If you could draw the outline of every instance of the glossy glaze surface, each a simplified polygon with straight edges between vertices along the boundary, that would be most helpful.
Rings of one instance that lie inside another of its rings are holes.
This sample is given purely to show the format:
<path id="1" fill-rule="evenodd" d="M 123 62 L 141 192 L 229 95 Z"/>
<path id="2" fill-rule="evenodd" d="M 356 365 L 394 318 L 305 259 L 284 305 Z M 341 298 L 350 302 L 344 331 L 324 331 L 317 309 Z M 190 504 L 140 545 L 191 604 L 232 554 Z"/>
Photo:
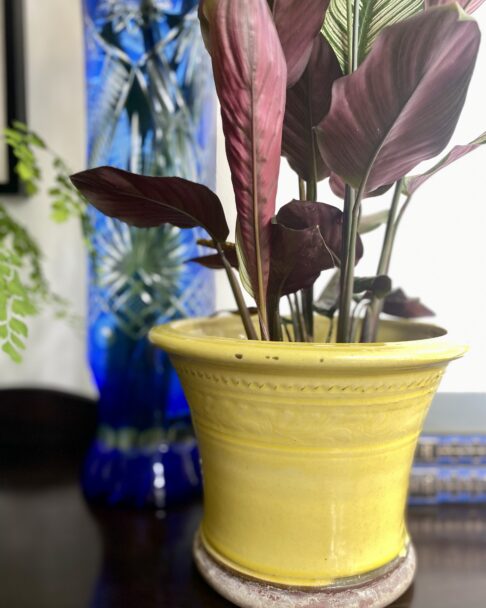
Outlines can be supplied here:
<path id="1" fill-rule="evenodd" d="M 424 418 L 448 362 L 464 353 L 464 348 L 450 345 L 437 328 L 399 323 L 387 324 L 381 343 L 366 345 L 298 344 L 251 342 L 228 336 L 239 336 L 238 319 L 179 321 L 151 331 L 151 339 L 170 353 L 189 401 L 202 456 L 205 487 L 205 509 L 201 532 L 205 547 L 216 560 L 243 574 L 280 584 L 319 587 L 380 568 L 403 553 L 408 537 L 404 519 L 409 474 L 416 441 Z M 416 339 L 399 343 L 408 334 Z"/>
<path id="2" fill-rule="evenodd" d="M 2 534 L 0 545 L 0 570 L 2 574 L 0 589 L 0 606 L 12 608 L 200 608 L 231 608 L 231 604 L 218 595 L 201 579 L 192 563 L 191 545 L 202 515 L 202 506 L 198 503 L 166 511 L 87 508 L 77 483 L 83 450 L 87 444 L 87 430 L 93 428 L 94 404 L 51 391 L 0 391 L 0 527 Z M 411 507 L 408 513 L 408 525 L 418 553 L 419 569 L 413 586 L 393 604 L 393 608 L 483 608 L 486 591 L 484 568 L 486 561 L 486 506 L 445 506 Z"/>

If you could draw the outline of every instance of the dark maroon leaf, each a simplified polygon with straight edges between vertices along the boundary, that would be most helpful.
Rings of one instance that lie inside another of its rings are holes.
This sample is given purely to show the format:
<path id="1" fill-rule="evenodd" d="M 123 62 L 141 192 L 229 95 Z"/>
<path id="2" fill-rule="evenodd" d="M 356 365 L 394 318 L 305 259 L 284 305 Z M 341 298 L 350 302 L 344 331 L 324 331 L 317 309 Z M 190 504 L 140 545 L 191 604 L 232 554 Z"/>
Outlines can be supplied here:
<path id="1" fill-rule="evenodd" d="M 341 199 L 344 199 L 345 193 L 345 185 L 343 180 L 339 176 L 332 172 L 329 182 L 332 192 Z M 382 186 L 371 192 L 370 193 L 367 189 L 364 195 L 364 198 L 368 198 L 377 197 L 382 195 L 388 191 L 394 184 L 391 184 Z"/>
<path id="2" fill-rule="evenodd" d="M 332 261 L 319 229 L 317 225 L 297 230 L 279 223 L 276 219 L 272 227 L 272 256 L 270 270 L 270 277 L 267 296 L 267 308 L 271 339 L 278 339 L 279 331 L 278 317 L 277 313 L 281 296 L 311 287 L 324 268 Z"/>
<path id="3" fill-rule="evenodd" d="M 414 193 L 417 189 L 431 177 L 447 166 L 478 148 L 486 143 L 486 133 L 484 133 L 467 145 L 460 145 L 456 146 L 443 158 L 429 170 L 422 174 L 409 176 L 405 178 L 403 186 L 403 192 L 409 196 Z"/>
<path id="4" fill-rule="evenodd" d="M 187 262 L 193 262 L 207 268 L 216 270 L 220 269 L 224 269 L 224 266 L 222 262 L 220 254 L 209 254 L 211 255 L 202 256 L 194 258 L 187 260 Z"/>
<path id="5" fill-rule="evenodd" d="M 220 248 L 222 249 L 227 259 L 234 268 L 238 268 L 237 256 L 235 243 L 226 241 L 218 243 L 211 239 L 198 239 L 196 244 L 216 250 Z"/>
<path id="6" fill-rule="evenodd" d="M 318 128 L 318 140 L 325 163 L 347 183 L 354 187 L 373 191 L 381 186 L 395 182 L 420 162 L 436 155 L 447 145 L 461 112 L 476 59 L 480 40 L 479 27 L 456 5 L 450 5 L 423 12 L 383 30 L 366 59 L 353 74 L 337 80 L 334 84 L 331 109 Z"/>
<path id="7" fill-rule="evenodd" d="M 294 200 L 281 208 L 272 225 L 272 259 L 267 303 L 272 335 L 275 336 L 278 331 L 276 324 L 276 313 L 281 297 L 312 286 L 322 271 L 336 266 L 336 253 L 331 247 L 340 247 L 342 235 L 342 213 L 339 209 L 322 203 L 298 201 Z M 323 236 L 323 232 L 328 237 L 328 244 Z"/>
<path id="8" fill-rule="evenodd" d="M 328 251 L 318 227 L 314 226 L 298 229 L 294 229 L 279 223 L 272 225 L 272 241 L 274 245 L 271 268 L 269 290 L 269 300 L 273 297 L 280 297 L 312 286 L 323 270 L 334 266 L 332 257 Z"/>
<path id="9" fill-rule="evenodd" d="M 281 208 L 272 225 L 272 259 L 267 303 L 270 321 L 274 321 L 280 297 L 311 287 L 323 271 L 337 266 L 342 245 L 342 212 L 333 206 L 322 203 L 294 200 Z M 363 251 L 360 238 L 357 245 L 357 257 L 361 258 Z M 275 334 L 275 324 L 273 324 L 271 333 Z"/>
<path id="10" fill-rule="evenodd" d="M 216 86 L 221 105 L 223 128 L 226 140 L 226 151 L 231 171 L 238 214 L 238 243 L 241 269 L 240 274 L 246 288 L 255 298 L 264 318 L 270 262 L 270 225 L 274 212 L 280 161 L 281 142 L 286 90 L 286 63 L 271 13 L 266 0 L 204 0 L 201 7 L 212 60 Z"/>
<path id="11" fill-rule="evenodd" d="M 208 268 L 213 269 L 224 269 L 220 254 L 211 254 L 209 255 L 193 258 L 188 261 L 197 263 Z M 234 269 L 238 270 L 238 263 L 235 246 L 231 247 L 224 247 L 224 254 L 226 258 L 230 264 Z M 228 243 L 223 245 L 229 245 Z"/>
<path id="12" fill-rule="evenodd" d="M 293 86 L 301 77 L 308 63 L 315 38 L 319 35 L 330 0 L 268 0 L 272 10 L 274 19 L 287 64 L 288 73 L 287 77 L 288 87 Z"/>
<path id="13" fill-rule="evenodd" d="M 366 291 L 366 296 L 369 297 L 374 296 L 379 299 L 382 299 L 390 293 L 392 288 L 392 282 L 389 276 L 385 275 L 380 275 L 373 277 L 356 277 L 354 280 L 354 288 L 353 290 L 355 294 L 360 294 Z"/>
<path id="14" fill-rule="evenodd" d="M 315 180 L 320 181 L 330 174 L 324 162 L 318 148 L 314 129 L 322 120 L 329 110 L 331 102 L 331 92 L 333 82 L 342 75 L 338 62 L 332 49 L 323 36 L 319 34 L 315 39 L 307 68 L 297 83 L 287 91 L 287 97 L 283 130 L 282 154 L 288 161 L 293 170 L 305 181 Z"/>
<path id="15" fill-rule="evenodd" d="M 483 4 L 485 0 L 457 0 L 457 2 L 468 14 L 472 14 L 474 12 Z M 425 9 L 429 8 L 451 4 L 451 0 L 425 0 Z"/>
<path id="16" fill-rule="evenodd" d="M 281 208 L 277 215 L 277 221 L 284 225 L 297 230 L 307 228 L 311 226 L 318 226 L 327 248 L 329 257 L 328 269 L 338 265 L 340 260 L 342 244 L 342 229 L 343 215 L 341 210 L 331 205 L 318 202 L 300 201 L 294 200 Z M 356 252 L 356 263 L 360 260 L 363 254 L 363 245 L 360 237 L 358 237 Z"/>
<path id="17" fill-rule="evenodd" d="M 383 312 L 390 315 L 405 318 L 417 318 L 431 316 L 435 316 L 435 313 L 429 309 L 417 298 L 410 298 L 400 289 L 395 290 L 385 297 L 383 307 Z"/>
<path id="18" fill-rule="evenodd" d="M 136 227 L 153 227 L 166 223 L 183 228 L 202 227 L 217 241 L 225 241 L 229 233 L 222 205 L 218 197 L 208 187 L 175 177 L 151 177 L 141 176 L 111 167 L 101 167 L 80 172 L 71 176 L 72 183 L 88 200 L 96 208 L 107 216 L 116 218 Z"/>

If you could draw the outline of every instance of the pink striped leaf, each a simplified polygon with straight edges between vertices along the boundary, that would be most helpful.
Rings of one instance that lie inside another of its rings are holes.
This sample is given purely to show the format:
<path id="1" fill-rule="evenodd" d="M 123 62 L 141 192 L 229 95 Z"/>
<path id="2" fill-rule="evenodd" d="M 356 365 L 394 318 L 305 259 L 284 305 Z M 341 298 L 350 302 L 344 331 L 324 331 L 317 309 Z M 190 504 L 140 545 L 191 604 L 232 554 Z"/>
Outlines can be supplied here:
<path id="1" fill-rule="evenodd" d="M 284 52 L 288 70 L 287 81 L 289 87 L 293 86 L 301 77 L 308 63 L 312 50 L 314 41 L 321 29 L 330 0 L 269 0 L 282 47 Z"/>
<path id="2" fill-rule="evenodd" d="M 320 33 L 314 41 L 311 55 L 305 71 L 299 80 L 293 87 L 288 89 L 283 130 L 282 154 L 288 161 L 293 170 L 305 181 L 313 180 L 320 181 L 329 175 L 329 171 L 323 160 L 317 144 L 314 128 L 320 123 L 329 110 L 331 102 L 331 92 L 333 82 L 342 75 L 337 59 L 330 45 Z"/>
<path id="3" fill-rule="evenodd" d="M 261 319 L 265 325 L 265 307 L 270 265 L 270 225 L 274 212 L 280 161 L 281 142 L 286 93 L 287 69 L 282 49 L 269 7 L 266 0 L 204 0 L 201 6 L 201 14 L 205 24 L 218 96 L 221 104 L 222 120 L 226 143 L 226 152 L 231 172 L 238 214 L 237 231 L 237 245 L 241 276 L 247 290 L 253 294 L 262 313 Z"/>
<path id="4" fill-rule="evenodd" d="M 418 175 L 407 176 L 404 181 L 403 188 L 403 193 L 410 197 L 417 189 L 431 177 L 443 169 L 486 143 L 486 133 L 483 134 L 468 144 L 466 145 L 460 145 L 453 147 L 451 151 L 430 169 L 422 174 Z"/>
<path id="5" fill-rule="evenodd" d="M 335 195 L 344 200 L 345 194 L 345 184 L 343 180 L 336 174 L 332 173 L 329 180 L 329 184 L 332 191 Z M 368 198 L 376 197 L 380 196 L 387 192 L 394 184 L 388 184 L 380 187 L 370 192 L 366 190 L 363 196 L 365 198 L 370 197 Z"/>
<path id="6" fill-rule="evenodd" d="M 468 14 L 472 14 L 474 12 L 483 4 L 485 0 L 457 0 L 457 2 Z M 451 4 L 451 0 L 425 0 L 425 7 L 426 9 L 439 6 L 443 6 L 449 4 Z"/>
<path id="7" fill-rule="evenodd" d="M 450 140 L 463 106 L 479 48 L 480 34 L 477 24 L 456 5 L 449 5 L 420 13 L 409 19 L 386 28 L 378 37 L 370 53 L 354 73 L 334 82 L 331 109 L 318 128 L 318 140 L 322 155 L 329 168 L 353 187 L 365 191 L 371 191 L 400 179 L 417 164 L 440 153 Z"/>

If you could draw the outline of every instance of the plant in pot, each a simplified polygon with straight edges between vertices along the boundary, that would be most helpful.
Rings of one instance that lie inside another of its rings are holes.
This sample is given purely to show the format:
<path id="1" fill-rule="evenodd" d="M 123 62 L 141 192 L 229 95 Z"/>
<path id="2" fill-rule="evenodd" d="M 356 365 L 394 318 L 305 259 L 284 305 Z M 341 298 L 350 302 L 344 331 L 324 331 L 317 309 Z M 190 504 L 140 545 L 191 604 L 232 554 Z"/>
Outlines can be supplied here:
<path id="1" fill-rule="evenodd" d="M 194 544 L 195 563 L 211 585 L 238 606 L 386 606 L 407 589 L 413 578 L 416 559 L 404 520 L 410 465 L 424 418 L 448 362 L 462 355 L 465 348 L 448 343 L 444 330 L 429 324 L 381 319 L 381 312 L 412 318 L 431 313 L 417 300 L 409 300 L 401 290 L 392 291 L 388 272 L 397 228 L 415 190 L 438 171 L 485 142 L 485 135 L 465 146 L 456 146 L 423 175 L 407 175 L 419 162 L 439 155 L 449 142 L 463 106 L 479 47 L 480 31 L 469 14 L 480 2 L 465 5 L 393 0 L 387 2 L 327 0 L 203 0 L 199 19 L 213 66 L 238 214 L 235 244 L 228 242 L 229 230 L 219 198 L 207 188 L 178 178 L 149 178 L 105 167 L 75 174 L 71 180 L 100 211 L 137 226 L 149 227 L 168 222 L 183 228 L 199 226 L 207 230 L 209 254 L 195 262 L 226 271 L 240 315 L 179 321 L 151 330 L 152 341 L 170 353 L 191 407 L 202 458 L 205 492 L 204 518 Z M 360 233 L 386 223 L 376 277 L 356 277 L 355 266 L 364 253 Z M 280 157 L 285 156 L 299 177 L 299 198 L 275 210 Z M 317 182 L 327 179 L 343 201 L 342 209 L 316 200 Z M 362 216 L 362 209 L 390 190 L 388 212 Z M 325 269 L 335 272 L 323 293 L 314 300 L 313 284 Z M 236 270 L 243 286 L 256 302 L 254 311 L 246 307 Z"/>

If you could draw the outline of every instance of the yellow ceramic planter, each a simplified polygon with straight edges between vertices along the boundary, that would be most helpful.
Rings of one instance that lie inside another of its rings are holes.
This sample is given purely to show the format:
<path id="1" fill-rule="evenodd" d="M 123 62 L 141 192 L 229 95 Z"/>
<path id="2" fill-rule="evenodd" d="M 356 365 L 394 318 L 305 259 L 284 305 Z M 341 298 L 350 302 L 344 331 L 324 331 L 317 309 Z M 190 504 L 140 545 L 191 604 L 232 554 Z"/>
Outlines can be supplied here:
<path id="1" fill-rule="evenodd" d="M 202 459 L 205 495 L 204 517 L 195 546 L 196 561 L 205 578 L 220 592 L 239 606 L 346 606 L 385 606 L 403 592 L 412 580 L 415 562 L 404 519 L 409 475 L 416 442 L 431 401 L 448 362 L 464 354 L 464 348 L 451 345 L 438 327 L 401 322 L 384 323 L 380 344 L 301 344 L 253 342 L 242 339 L 240 322 L 236 317 L 179 321 L 151 330 L 151 340 L 170 354 L 189 401 Z M 325 335 L 324 320 L 318 329 Z"/>

